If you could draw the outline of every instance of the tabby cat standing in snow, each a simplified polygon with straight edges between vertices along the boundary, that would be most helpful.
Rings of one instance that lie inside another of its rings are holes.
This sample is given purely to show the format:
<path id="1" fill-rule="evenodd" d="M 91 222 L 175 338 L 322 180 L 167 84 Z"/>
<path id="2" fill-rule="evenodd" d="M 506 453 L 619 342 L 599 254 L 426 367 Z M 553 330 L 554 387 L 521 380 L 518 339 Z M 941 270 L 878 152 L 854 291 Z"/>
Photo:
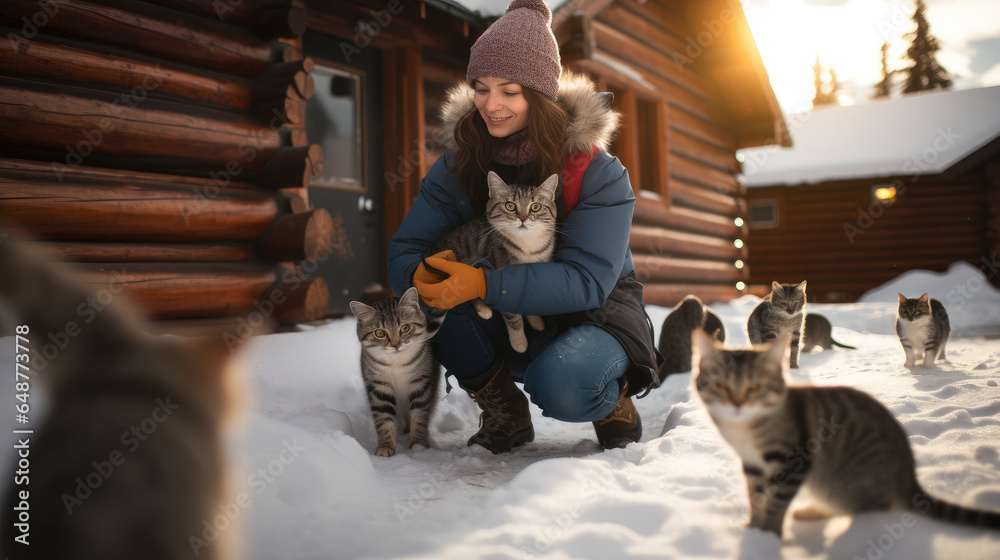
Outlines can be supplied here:
<path id="1" fill-rule="evenodd" d="M 754 309 L 749 317 L 747 326 L 749 339 L 752 344 L 758 344 L 778 341 L 791 333 L 790 367 L 797 368 L 801 344 L 801 335 L 804 325 L 806 298 L 806 280 L 797 285 L 772 283 L 772 290 Z"/>
<path id="2" fill-rule="evenodd" d="M 417 444 L 430 448 L 429 422 L 437 401 L 441 371 L 440 364 L 434 359 L 429 341 L 443 322 L 444 313 L 425 313 L 416 288 L 410 288 L 399 298 L 389 298 L 376 302 L 373 307 L 357 301 L 351 301 L 350 306 L 357 320 L 357 335 L 362 345 L 361 360 L 361 371 L 378 438 L 376 455 L 384 457 L 394 456 L 396 449 L 396 421 L 404 434 L 410 433 L 410 447 Z"/>
<path id="3" fill-rule="evenodd" d="M 812 503 L 792 513 L 797 519 L 818 519 L 836 515 L 853 515 L 868 511 L 895 509 L 925 514 L 941 520 L 1000 529 L 1000 512 L 988 512 L 951 504 L 928 495 L 916 480 L 914 458 L 904 431 L 884 406 L 866 393 L 846 387 L 787 386 L 785 380 L 790 349 L 787 337 L 771 345 L 744 350 L 723 350 L 704 333 L 694 330 L 694 386 L 723 438 L 732 446 L 742 461 L 751 511 L 750 526 L 781 535 L 784 515 L 800 488 L 807 491 Z"/>
<path id="4" fill-rule="evenodd" d="M 484 215 L 464 223 L 432 247 L 429 254 L 450 250 L 459 262 L 471 265 L 486 259 L 495 271 L 515 264 L 549 262 L 556 248 L 557 203 L 555 196 L 560 177 L 554 174 L 537 186 L 505 183 L 496 173 L 490 171 L 487 176 L 489 198 Z M 513 350 L 524 352 L 528 345 L 521 314 L 500 311 L 506 325 Z M 481 318 L 490 319 L 493 312 L 482 300 L 476 299 L 472 302 Z M 544 321 L 538 316 L 528 316 L 528 323 L 538 331 L 544 328 Z"/>
<path id="5" fill-rule="evenodd" d="M 24 335 L 19 343 L 38 350 L 55 334 L 76 333 L 45 363 L 32 354 L 26 355 L 31 377 L 49 390 L 49 413 L 34 435 L 18 436 L 30 442 L 30 546 L 14 543 L 13 523 L 3 523 L 0 557 L 27 559 L 58 559 L 158 560 L 239 558 L 239 531 L 231 527 L 212 541 L 204 540 L 205 525 L 218 515 L 221 503 L 233 503 L 234 495 L 224 443 L 224 428 L 235 419 L 242 398 L 242 377 L 232 366 L 232 356 L 221 335 L 198 341 L 153 336 L 144 332 L 146 325 L 123 306 L 120 294 L 110 303 L 71 281 L 71 275 L 9 239 L 0 239 L 0 333 Z M 19 499 L 12 484 L 8 490 L 6 512 L 12 512 Z"/>
<path id="6" fill-rule="evenodd" d="M 922 359 L 923 367 L 933 367 L 936 359 L 945 360 L 945 348 L 950 332 L 950 323 L 946 310 L 938 300 L 929 298 L 926 293 L 919 298 L 908 298 L 898 293 L 897 318 L 895 328 L 906 355 L 904 367 L 911 368 Z"/>

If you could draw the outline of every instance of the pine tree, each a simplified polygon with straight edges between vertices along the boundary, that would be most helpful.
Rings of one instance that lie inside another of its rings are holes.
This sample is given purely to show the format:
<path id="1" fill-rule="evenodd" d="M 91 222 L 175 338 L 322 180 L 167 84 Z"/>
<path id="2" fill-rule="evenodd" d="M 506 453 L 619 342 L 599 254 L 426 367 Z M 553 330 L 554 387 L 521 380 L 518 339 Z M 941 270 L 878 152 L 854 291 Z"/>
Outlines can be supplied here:
<path id="1" fill-rule="evenodd" d="M 949 74 L 936 60 L 935 54 L 940 48 L 939 41 L 929 33 L 929 24 L 926 18 L 926 6 L 923 0 L 918 0 L 915 12 L 912 18 L 917 26 L 915 31 L 905 35 L 911 39 L 911 43 L 903 59 L 912 61 L 912 65 L 905 70 L 906 75 L 902 93 L 909 93 L 937 88 L 945 89 L 951 87 L 952 81 Z"/>
<path id="2" fill-rule="evenodd" d="M 875 91 L 873 98 L 889 97 L 892 87 L 892 79 L 895 71 L 888 69 L 888 53 L 889 45 L 886 41 L 881 48 L 881 70 L 882 78 L 875 86 Z"/>
<path id="3" fill-rule="evenodd" d="M 820 63 L 818 54 L 816 60 L 813 66 L 815 94 L 812 103 L 813 107 L 817 107 L 823 105 L 838 104 L 837 99 L 840 85 L 832 68 L 825 70 Z M 823 74 L 827 74 L 826 79 Z"/>

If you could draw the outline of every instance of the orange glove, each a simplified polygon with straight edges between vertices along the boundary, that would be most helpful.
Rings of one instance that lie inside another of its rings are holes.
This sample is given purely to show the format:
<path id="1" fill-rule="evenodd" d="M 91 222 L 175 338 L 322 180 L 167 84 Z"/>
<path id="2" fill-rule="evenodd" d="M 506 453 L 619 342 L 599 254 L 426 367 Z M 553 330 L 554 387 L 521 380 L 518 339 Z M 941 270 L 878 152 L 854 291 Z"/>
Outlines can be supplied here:
<path id="1" fill-rule="evenodd" d="M 427 283 L 417 280 L 415 275 L 414 285 L 427 305 L 442 309 L 450 309 L 459 304 L 475 298 L 485 298 L 487 294 L 484 270 L 457 262 L 453 262 L 443 258 L 431 256 L 425 259 L 429 265 L 447 274 L 447 278 L 434 283 Z"/>
<path id="2" fill-rule="evenodd" d="M 427 270 L 423 263 L 420 263 L 413 274 L 413 281 L 428 284 L 432 284 L 440 282 L 446 278 Z M 452 250 L 446 250 L 435 254 L 426 258 L 442 258 L 454 262 L 458 260 L 455 254 Z"/>

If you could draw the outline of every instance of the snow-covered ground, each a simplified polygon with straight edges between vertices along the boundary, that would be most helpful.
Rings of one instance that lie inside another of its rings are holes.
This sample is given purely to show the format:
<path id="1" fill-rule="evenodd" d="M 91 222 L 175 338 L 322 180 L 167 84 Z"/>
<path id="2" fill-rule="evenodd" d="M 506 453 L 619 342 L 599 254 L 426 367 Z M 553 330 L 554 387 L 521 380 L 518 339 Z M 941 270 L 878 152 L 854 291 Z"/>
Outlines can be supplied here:
<path id="1" fill-rule="evenodd" d="M 1000 533 L 885 512 L 816 522 L 786 521 L 785 540 L 745 527 L 748 507 L 737 457 L 719 436 L 690 386 L 690 374 L 677 374 L 636 404 L 645 426 L 641 441 L 618 451 L 598 448 L 591 424 L 568 424 L 545 418 L 533 407 L 536 441 L 500 456 L 464 443 L 477 428 L 478 410 L 466 394 L 456 388 L 440 402 L 432 424 L 433 449 L 408 449 L 405 436 L 395 457 L 374 457 L 375 434 L 361 385 L 353 317 L 293 332 L 255 337 L 243 357 L 254 401 L 242 436 L 234 443 L 250 503 L 227 511 L 243 524 L 247 559 L 385 559 L 416 558 L 440 560 L 686 558 L 970 560 L 1000 558 Z M 1000 296 L 974 267 L 959 263 L 942 275 L 913 270 L 852 304 L 809 306 L 832 321 L 835 339 L 859 348 L 803 355 L 795 381 L 855 386 L 878 397 L 904 426 L 916 455 L 919 479 L 933 494 L 968 505 L 1000 510 L 1000 341 L 979 335 L 1000 329 Z M 948 307 L 954 334 L 948 345 L 948 360 L 935 369 L 905 369 L 903 350 L 893 330 L 897 292 L 914 298 L 927 291 Z M 746 344 L 745 321 L 759 299 L 749 296 L 713 306 L 726 324 L 728 345 Z M 668 309 L 648 308 L 658 332 Z M 227 528 L 226 510 L 220 509 L 217 526 Z"/>
<path id="2" fill-rule="evenodd" d="M 399 454 L 391 458 L 374 457 L 375 436 L 362 391 L 353 318 L 299 332 L 258 337 L 247 356 L 257 402 L 243 447 L 249 472 L 275 462 L 285 442 L 295 440 L 306 449 L 267 486 L 246 513 L 249 559 L 297 558 L 564 559 L 668 558 L 995 559 L 1000 557 L 1000 532 L 954 526 L 919 517 L 915 524 L 895 511 L 820 522 L 789 522 L 783 543 L 772 535 L 744 528 L 748 505 L 736 456 L 720 438 L 690 387 L 690 374 L 676 375 L 636 404 L 644 423 L 643 440 L 623 450 L 602 451 L 589 424 L 568 424 L 548 419 L 532 409 L 537 439 L 514 452 L 496 456 L 483 449 L 465 447 L 466 438 L 477 429 L 478 410 L 466 394 L 455 389 L 440 403 L 432 424 L 433 449 L 409 450 L 403 437 Z M 853 304 L 809 306 L 832 321 L 835 339 L 859 348 L 803 355 L 796 381 L 856 386 L 878 397 L 905 427 L 917 458 L 919 479 L 932 493 L 964 504 L 1000 510 L 1000 342 L 982 337 L 953 337 L 948 346 L 948 360 L 935 369 L 905 369 L 902 349 L 893 329 L 897 292 L 915 298 L 926 291 L 947 305 L 956 335 L 1000 327 L 1000 296 L 974 267 L 959 263 L 944 274 L 912 271 Z M 746 344 L 745 320 L 759 299 L 750 296 L 713 307 L 726 323 L 728 344 Z M 648 311 L 658 329 L 669 310 L 652 306 Z"/>

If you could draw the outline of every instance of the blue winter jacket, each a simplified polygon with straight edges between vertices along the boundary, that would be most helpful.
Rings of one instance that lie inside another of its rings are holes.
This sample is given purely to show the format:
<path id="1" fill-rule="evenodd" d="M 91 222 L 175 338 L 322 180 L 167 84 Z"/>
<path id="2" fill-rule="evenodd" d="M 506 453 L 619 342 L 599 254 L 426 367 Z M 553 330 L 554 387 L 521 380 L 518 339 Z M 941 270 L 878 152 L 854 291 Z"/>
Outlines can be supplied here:
<path id="1" fill-rule="evenodd" d="M 488 294 L 484 302 L 491 307 L 510 312 L 543 316 L 579 312 L 603 306 L 616 283 L 635 270 L 628 244 L 632 214 L 635 202 L 627 171 L 617 159 L 602 151 L 594 157 L 584 175 L 580 190 L 580 201 L 560 228 L 561 240 L 552 262 L 509 266 L 499 271 L 484 269 Z M 389 243 L 388 276 L 392 290 L 399 295 L 411 286 L 414 271 L 429 248 L 463 223 L 474 218 L 469 199 L 458 186 L 457 175 L 447 173 L 452 153 L 450 150 L 438 160 L 423 180 L 418 198 Z"/>

